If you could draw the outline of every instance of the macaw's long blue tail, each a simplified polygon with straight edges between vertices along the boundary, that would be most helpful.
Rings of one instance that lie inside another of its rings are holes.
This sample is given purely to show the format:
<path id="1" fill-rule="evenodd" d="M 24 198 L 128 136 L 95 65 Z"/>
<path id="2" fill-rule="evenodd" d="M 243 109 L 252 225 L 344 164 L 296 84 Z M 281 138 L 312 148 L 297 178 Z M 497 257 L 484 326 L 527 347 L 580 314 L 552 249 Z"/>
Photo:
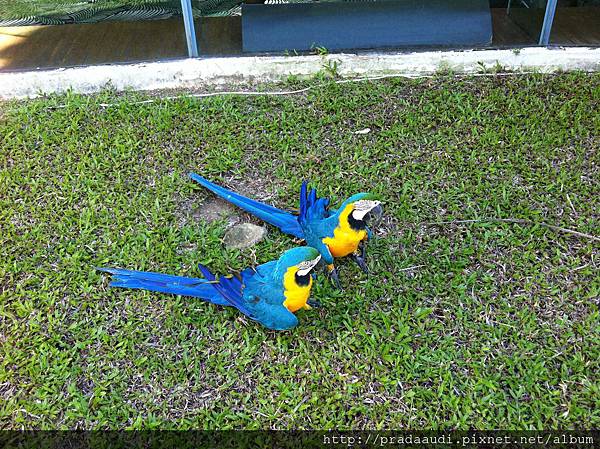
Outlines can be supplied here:
<path id="1" fill-rule="evenodd" d="M 209 181 L 195 173 L 189 173 L 190 178 L 197 182 L 220 197 L 264 221 L 277 227 L 283 232 L 294 236 L 301 239 L 305 238 L 297 217 L 290 213 L 240 195 L 232 191 L 219 186 Z"/>
<path id="2" fill-rule="evenodd" d="M 113 268 L 98 268 L 98 270 L 114 275 L 109 286 L 136 289 L 142 289 L 151 291 L 196 297 L 212 303 L 224 306 L 236 306 L 219 292 L 215 285 L 218 285 L 211 274 L 212 279 L 191 278 L 150 272 L 146 272 Z M 241 292 L 241 283 L 239 289 Z"/>

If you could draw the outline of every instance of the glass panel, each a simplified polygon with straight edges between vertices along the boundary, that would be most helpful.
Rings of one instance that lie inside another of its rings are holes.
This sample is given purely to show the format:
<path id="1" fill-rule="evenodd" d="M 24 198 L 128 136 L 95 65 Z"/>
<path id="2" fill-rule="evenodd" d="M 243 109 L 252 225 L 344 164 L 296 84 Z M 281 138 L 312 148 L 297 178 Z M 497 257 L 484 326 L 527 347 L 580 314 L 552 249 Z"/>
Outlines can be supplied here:
<path id="1" fill-rule="evenodd" d="M 529 44 L 538 44 L 539 40 L 547 4 L 547 0 L 511 0 L 508 2 L 507 13 L 508 17 L 511 22 L 518 27 L 523 34 L 524 43 Z"/>
<path id="2" fill-rule="evenodd" d="M 569 46 L 600 46 L 600 0 L 560 0 L 558 4 L 550 37 L 550 43 L 553 44 Z"/>
<path id="3" fill-rule="evenodd" d="M 0 70 L 21 70 L 41 68 L 51 68 L 112 63 L 120 63 L 182 58 L 187 55 L 185 36 L 182 19 L 173 19 L 131 22 L 122 21 L 51 26 L 22 26 L 0 27 Z"/>
<path id="4" fill-rule="evenodd" d="M 180 0 L 0 0 L 0 71 L 64 67 L 113 63 L 126 63 L 175 59 L 187 57 L 188 53 Z M 241 53 L 241 33 L 240 0 L 192 0 L 192 11 L 195 18 L 196 35 L 201 55 L 232 55 Z"/>

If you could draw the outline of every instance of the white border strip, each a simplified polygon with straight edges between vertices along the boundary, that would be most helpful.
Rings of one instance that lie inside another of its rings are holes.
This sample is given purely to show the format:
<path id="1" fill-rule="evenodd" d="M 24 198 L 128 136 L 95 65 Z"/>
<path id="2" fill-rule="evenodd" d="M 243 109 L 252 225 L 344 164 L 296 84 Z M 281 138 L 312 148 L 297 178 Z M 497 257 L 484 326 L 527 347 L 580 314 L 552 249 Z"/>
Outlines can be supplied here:
<path id="1" fill-rule="evenodd" d="M 60 93 L 70 89 L 78 93 L 96 93 L 108 84 L 119 91 L 127 89 L 144 90 L 195 88 L 205 85 L 235 84 L 280 80 L 290 75 L 305 77 L 313 75 L 336 63 L 336 73 L 343 77 L 396 75 L 413 76 L 427 75 L 443 70 L 458 73 L 478 73 L 485 67 L 492 69 L 498 67 L 508 71 L 536 71 L 547 73 L 564 70 L 600 71 L 600 48 L 571 47 L 567 48 L 534 48 L 498 50 L 438 51 L 404 53 L 335 54 L 324 56 L 269 56 L 190 59 L 162 62 L 115 65 L 106 65 L 20 72 L 0 72 L 0 99 L 30 98 L 53 93 Z"/>

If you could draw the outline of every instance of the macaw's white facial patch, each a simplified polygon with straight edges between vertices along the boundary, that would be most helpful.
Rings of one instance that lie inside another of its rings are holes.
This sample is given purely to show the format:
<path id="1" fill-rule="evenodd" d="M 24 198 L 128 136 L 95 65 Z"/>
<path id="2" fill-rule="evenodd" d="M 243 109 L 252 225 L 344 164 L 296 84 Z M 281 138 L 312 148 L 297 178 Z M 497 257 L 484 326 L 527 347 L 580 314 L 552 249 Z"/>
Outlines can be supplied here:
<path id="1" fill-rule="evenodd" d="M 308 275 L 313 268 L 317 265 L 321 258 L 320 254 L 317 258 L 309 261 L 305 261 L 300 263 L 298 267 L 298 271 L 297 272 L 299 276 L 303 276 Z"/>
<path id="2" fill-rule="evenodd" d="M 352 212 L 353 218 L 357 220 L 363 220 L 366 214 L 376 207 L 380 205 L 380 201 L 374 200 L 359 200 L 354 203 L 354 208 Z"/>

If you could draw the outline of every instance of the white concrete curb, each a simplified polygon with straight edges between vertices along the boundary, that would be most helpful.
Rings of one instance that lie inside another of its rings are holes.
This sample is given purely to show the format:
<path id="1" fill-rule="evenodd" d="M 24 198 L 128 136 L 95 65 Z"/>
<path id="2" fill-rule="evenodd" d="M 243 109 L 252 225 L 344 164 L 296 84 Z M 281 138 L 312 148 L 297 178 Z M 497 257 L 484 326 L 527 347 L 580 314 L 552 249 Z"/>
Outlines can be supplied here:
<path id="1" fill-rule="evenodd" d="M 516 50 L 429 51 L 425 52 L 399 53 L 334 54 L 325 56 L 268 56 L 189 59 L 164 62 L 79 67 L 50 70 L 0 73 L 0 98 L 6 99 L 34 97 L 46 94 L 63 92 L 70 88 L 78 93 L 91 93 L 99 91 L 109 83 L 116 89 L 148 90 L 198 87 L 209 84 L 216 85 L 279 80 L 291 75 L 312 76 L 337 60 L 337 73 L 344 77 L 394 75 L 407 75 L 414 76 L 430 74 L 440 70 L 452 70 L 458 73 L 477 73 L 483 66 L 491 68 L 501 66 L 508 71 L 527 71 L 534 70 L 547 73 L 562 70 L 600 71 L 600 48 L 571 47 L 567 48 L 528 48 Z"/>

